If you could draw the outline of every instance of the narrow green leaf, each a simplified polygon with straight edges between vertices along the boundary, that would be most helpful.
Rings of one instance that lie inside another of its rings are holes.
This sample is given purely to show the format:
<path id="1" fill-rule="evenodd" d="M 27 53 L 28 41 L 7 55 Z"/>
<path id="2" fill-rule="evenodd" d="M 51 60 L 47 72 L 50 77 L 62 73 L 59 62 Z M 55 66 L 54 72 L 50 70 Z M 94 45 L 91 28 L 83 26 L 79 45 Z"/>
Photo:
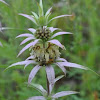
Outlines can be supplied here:
<path id="1" fill-rule="evenodd" d="M 34 84 L 32 83 L 28 84 L 27 82 L 25 83 L 39 91 L 42 95 L 47 95 L 47 91 L 39 84 Z"/>
<path id="2" fill-rule="evenodd" d="M 32 12 L 32 13 L 37 20 L 39 17 L 35 12 Z"/>
<path id="3" fill-rule="evenodd" d="M 55 82 L 56 82 L 65 76 L 63 75 L 58 76 L 56 79 L 55 77 Z"/>
<path id="4" fill-rule="evenodd" d="M 39 17 L 44 15 L 43 7 L 42 0 L 40 0 L 40 4 L 38 4 L 39 13 Z"/>

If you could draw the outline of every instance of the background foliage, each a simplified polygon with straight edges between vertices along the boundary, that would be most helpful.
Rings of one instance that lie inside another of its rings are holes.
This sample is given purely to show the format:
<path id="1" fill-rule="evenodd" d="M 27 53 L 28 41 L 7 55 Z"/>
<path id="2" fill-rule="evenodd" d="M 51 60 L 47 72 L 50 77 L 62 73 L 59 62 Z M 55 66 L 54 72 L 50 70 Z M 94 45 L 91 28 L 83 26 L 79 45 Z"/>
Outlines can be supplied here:
<path id="1" fill-rule="evenodd" d="M 77 63 L 82 65 L 87 66 L 95 71 L 99 74 L 100 74 L 100 60 L 100 33 L 99 35 L 100 29 L 100 0 L 43 0 L 44 5 L 44 9 L 45 11 L 52 6 L 53 6 L 52 15 L 52 17 L 57 15 L 66 14 L 73 14 L 73 17 L 69 18 L 63 18 L 56 20 L 49 24 L 49 26 L 57 27 L 60 28 L 65 31 L 69 31 L 73 33 L 73 35 L 64 35 L 61 37 L 56 37 L 66 46 L 67 50 L 66 51 L 62 51 L 61 50 L 62 54 L 61 56 L 67 59 L 68 61 Z M 0 33 L 0 40 L 3 44 L 3 47 L 0 47 L 0 100 L 25 100 L 29 97 L 37 95 L 41 95 L 33 88 L 27 87 L 28 86 L 23 83 L 27 81 L 29 73 L 33 66 L 32 65 L 23 70 L 23 66 L 17 66 L 5 71 L 3 70 L 11 64 L 25 59 L 25 58 L 29 56 L 29 52 L 24 53 L 18 58 L 16 58 L 17 55 L 19 51 L 22 47 L 18 45 L 20 43 L 22 39 L 15 39 L 16 36 L 20 34 L 28 31 L 22 29 L 26 29 L 30 27 L 36 27 L 32 22 L 27 19 L 23 17 L 18 15 L 18 13 L 22 13 L 31 14 L 31 10 L 37 12 L 37 8 L 36 1 L 34 0 L 6 0 L 10 5 L 9 7 L 2 3 L 0 3 L 0 20 L 3 24 L 3 26 L 18 28 L 20 28 L 20 30 L 11 30 L 5 31 L 2 33 Z M 60 100 L 72 100 L 100 100 L 100 77 L 93 73 L 92 72 L 80 70 L 81 69 L 67 68 L 68 72 L 67 76 L 60 80 L 56 85 L 53 92 L 59 92 L 63 90 L 75 90 L 81 92 L 79 93 L 81 94 L 68 96 L 69 97 L 60 98 Z M 42 71 L 41 69 L 33 81 L 34 83 L 38 83 L 42 85 L 46 88 L 45 72 L 43 67 Z M 61 70 L 59 70 L 56 66 L 56 76 L 60 75 L 62 74 Z"/>

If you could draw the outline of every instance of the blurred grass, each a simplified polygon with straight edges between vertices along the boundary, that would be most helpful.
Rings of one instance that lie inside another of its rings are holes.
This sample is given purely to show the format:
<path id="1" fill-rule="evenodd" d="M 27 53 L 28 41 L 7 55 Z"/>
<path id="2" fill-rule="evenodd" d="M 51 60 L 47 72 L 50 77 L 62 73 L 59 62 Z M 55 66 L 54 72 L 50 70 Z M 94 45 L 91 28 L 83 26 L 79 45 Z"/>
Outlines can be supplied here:
<path id="1" fill-rule="evenodd" d="M 59 1 L 61 0 L 55 0 L 51 1 L 51 0 L 46 1 L 43 0 L 44 5 L 44 9 L 45 11 L 52 6 L 53 6 L 53 8 L 52 13 L 53 11 L 52 17 L 57 15 L 66 14 L 73 14 L 74 16 L 70 18 L 63 18 L 56 20 L 55 20 L 48 25 L 60 28 L 65 31 L 69 31 L 73 33 L 73 35 L 64 35 L 61 37 L 56 37 L 65 45 L 67 49 L 66 51 L 62 51 L 62 55 L 60 55 L 68 60 L 68 61 L 77 63 L 88 67 L 100 74 L 100 42 L 100 10 L 99 12 L 100 6 L 100 1 L 98 0 L 65 0 Z M 27 81 L 27 80 L 29 73 L 32 68 L 33 65 L 28 67 L 24 70 L 23 71 L 23 66 L 17 66 L 14 68 L 4 71 L 5 68 L 11 64 L 15 62 L 23 60 L 27 57 L 28 57 L 29 53 L 28 51 L 24 53 L 18 58 L 16 58 L 17 55 L 19 51 L 22 47 L 23 46 L 19 47 L 19 43 L 20 43 L 22 39 L 15 39 L 16 36 L 27 31 L 21 30 L 9 30 L 3 32 L 4 34 L 0 33 L 0 40 L 4 44 L 3 48 L 0 48 L 0 100 L 24 100 L 31 96 L 37 95 L 41 95 L 38 92 L 33 89 L 28 87 L 23 83 Z M 81 94 L 68 96 L 69 97 L 60 98 L 60 100 L 72 100 L 100 100 L 100 77 L 89 71 L 85 71 L 77 69 L 69 69 L 68 67 L 68 75 L 57 83 L 55 87 L 54 92 L 58 92 L 64 90 L 73 90 L 80 91 L 80 93 Z M 30 27 L 36 27 L 32 22 L 27 19 L 23 17 L 18 15 L 18 13 L 22 13 L 31 14 L 31 10 L 37 12 L 37 8 L 35 0 L 6 0 L 10 5 L 9 7 L 1 3 L 0 4 L 0 20 L 3 24 L 3 26 L 20 28 L 21 29 L 26 29 Z M 46 87 L 45 72 L 43 68 L 37 75 L 33 82 L 42 84 L 45 88 Z M 56 71 L 56 75 L 59 75 L 63 73 L 57 68 L 55 71 Z"/>

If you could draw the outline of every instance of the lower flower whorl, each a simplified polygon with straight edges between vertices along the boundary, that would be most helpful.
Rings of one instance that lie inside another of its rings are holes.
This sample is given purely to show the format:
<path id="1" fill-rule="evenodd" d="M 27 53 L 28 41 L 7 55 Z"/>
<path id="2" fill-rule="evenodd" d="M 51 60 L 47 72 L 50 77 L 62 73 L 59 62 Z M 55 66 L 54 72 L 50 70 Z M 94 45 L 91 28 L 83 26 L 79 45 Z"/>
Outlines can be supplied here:
<path id="1" fill-rule="evenodd" d="M 32 53 L 33 51 L 32 55 L 33 54 L 36 60 L 37 61 L 42 65 L 47 65 L 52 63 L 55 62 L 56 59 L 60 56 L 59 47 L 54 44 L 50 43 L 46 43 L 45 46 L 42 44 L 39 43 L 37 44 L 32 48 Z"/>

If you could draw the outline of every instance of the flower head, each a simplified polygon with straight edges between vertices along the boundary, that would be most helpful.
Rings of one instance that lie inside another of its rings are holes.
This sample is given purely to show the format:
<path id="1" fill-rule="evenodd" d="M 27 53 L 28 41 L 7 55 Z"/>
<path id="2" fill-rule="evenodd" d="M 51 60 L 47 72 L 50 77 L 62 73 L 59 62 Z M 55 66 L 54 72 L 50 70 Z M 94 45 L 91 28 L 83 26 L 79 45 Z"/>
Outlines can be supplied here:
<path id="1" fill-rule="evenodd" d="M 32 48 L 31 47 L 32 51 L 31 55 L 35 55 L 34 56 L 37 62 L 38 60 L 38 63 L 41 63 L 39 64 L 43 66 L 44 65 L 48 65 L 54 62 L 55 62 L 56 59 L 60 56 L 59 47 L 57 45 L 50 43 L 46 42 L 48 43 L 45 43 L 45 48 L 44 45 L 39 43 L 37 44 Z"/>

